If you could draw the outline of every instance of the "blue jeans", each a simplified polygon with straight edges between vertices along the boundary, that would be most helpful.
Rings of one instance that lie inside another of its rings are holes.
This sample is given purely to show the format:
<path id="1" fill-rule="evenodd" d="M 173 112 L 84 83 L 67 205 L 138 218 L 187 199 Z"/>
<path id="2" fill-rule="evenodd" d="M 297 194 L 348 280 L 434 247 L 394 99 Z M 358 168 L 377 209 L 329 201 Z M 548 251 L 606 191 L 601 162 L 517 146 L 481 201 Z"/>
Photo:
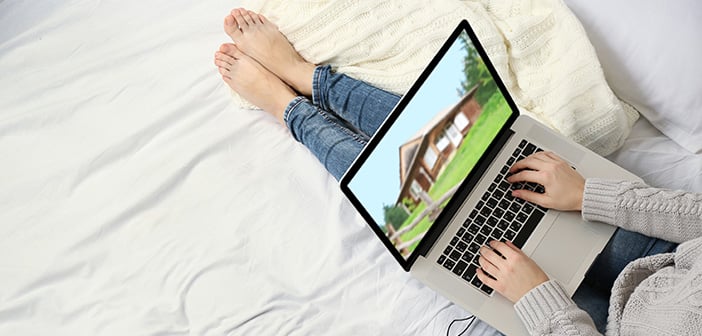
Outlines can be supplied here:
<path id="1" fill-rule="evenodd" d="M 286 108 L 284 119 L 294 138 L 306 146 L 336 179 L 340 179 L 370 138 L 374 134 L 398 101 L 400 97 L 344 75 L 332 73 L 329 65 L 315 68 L 313 80 L 313 93 L 311 101 L 304 97 L 296 97 Z M 608 313 L 609 299 L 614 281 L 628 263 L 638 258 L 660 253 L 672 252 L 677 246 L 676 244 L 621 229 L 618 229 L 585 276 L 584 281 L 572 296 L 577 305 L 591 316 L 600 332 L 604 333 Z"/>
<path id="2" fill-rule="evenodd" d="M 335 178 L 339 180 L 397 103 L 400 97 L 344 75 L 331 72 L 330 66 L 320 66 L 315 69 L 313 79 L 313 91 L 311 100 L 305 97 L 297 97 L 290 102 L 284 113 L 284 120 L 295 139 L 306 146 Z"/>

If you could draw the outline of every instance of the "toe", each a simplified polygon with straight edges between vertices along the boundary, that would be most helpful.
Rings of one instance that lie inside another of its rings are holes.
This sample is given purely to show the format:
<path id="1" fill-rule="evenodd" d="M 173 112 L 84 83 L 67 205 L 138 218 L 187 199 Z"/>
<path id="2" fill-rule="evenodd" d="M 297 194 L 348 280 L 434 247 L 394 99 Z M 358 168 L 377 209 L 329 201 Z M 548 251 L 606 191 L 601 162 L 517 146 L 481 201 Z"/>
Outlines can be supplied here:
<path id="1" fill-rule="evenodd" d="M 241 32 L 239 29 L 239 25 L 237 21 L 232 15 L 229 15 L 225 17 L 224 22 L 224 27 L 225 33 L 231 37 L 233 39 L 239 36 L 240 36 Z"/>
<path id="2" fill-rule="evenodd" d="M 231 80 L 230 70 L 221 67 L 219 68 L 218 69 L 220 74 L 222 75 L 223 79 L 229 79 Z"/>
<path id="3" fill-rule="evenodd" d="M 245 19 L 244 14 L 244 13 L 246 13 L 241 10 L 237 10 L 237 11 L 232 13 L 232 15 L 237 22 L 239 26 L 239 27 L 242 31 L 246 30 L 249 26 L 250 22 Z"/>
<path id="4" fill-rule="evenodd" d="M 263 24 L 264 22 L 262 16 L 259 14 L 249 10 L 248 12 L 249 16 L 253 19 L 256 24 Z"/>
<path id="5" fill-rule="evenodd" d="M 222 54 L 221 53 L 215 57 L 215 65 L 220 68 L 224 68 L 225 69 L 230 70 L 232 66 L 236 60 L 228 55 Z"/>
<path id="6" fill-rule="evenodd" d="M 249 26 L 254 25 L 257 23 L 254 19 L 254 17 L 249 13 L 254 13 L 246 10 L 242 10 L 240 11 L 242 15 L 242 16 Z"/>

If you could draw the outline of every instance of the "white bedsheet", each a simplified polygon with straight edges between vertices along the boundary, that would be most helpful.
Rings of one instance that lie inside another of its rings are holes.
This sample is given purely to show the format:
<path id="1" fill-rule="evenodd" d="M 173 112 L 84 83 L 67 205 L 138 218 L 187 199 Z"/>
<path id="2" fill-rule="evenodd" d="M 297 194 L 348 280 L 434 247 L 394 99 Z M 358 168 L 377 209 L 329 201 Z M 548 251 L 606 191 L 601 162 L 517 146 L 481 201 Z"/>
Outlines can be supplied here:
<path id="1" fill-rule="evenodd" d="M 338 190 L 337 184 L 306 149 L 292 140 L 287 131 L 262 112 L 236 109 L 212 62 L 215 49 L 227 38 L 221 31 L 221 18 L 237 2 L 219 0 L 203 2 L 158 0 L 146 2 L 56 0 L 39 2 L 0 0 L 0 293 L 0 335 L 226 335 L 317 335 L 321 334 L 396 335 L 444 335 L 451 320 L 469 315 L 408 276 L 382 248 Z M 664 186 L 679 182 L 674 176 L 693 176 L 690 186 L 700 187 L 699 157 L 679 155 L 680 164 L 671 167 L 661 160 L 647 160 L 652 141 L 666 147 L 666 138 L 644 134 L 640 141 L 633 139 L 615 159 Z M 472 334 L 491 333 L 486 326 L 478 324 Z M 453 325 L 450 334 L 457 335 L 466 324 Z M 664 155 L 677 155 L 667 146 Z"/>
<path id="2" fill-rule="evenodd" d="M 409 278 L 380 246 L 340 194 L 336 183 L 304 148 L 295 142 L 273 119 L 259 111 L 236 109 L 212 62 L 215 49 L 227 39 L 221 29 L 222 18 L 237 3 L 230 1 L 148 1 L 58 1 L 36 2 L 7 0 L 0 2 L 0 222 L 0 335 L 197 335 L 444 334 L 451 320 L 469 315 Z M 457 335 L 465 324 L 457 323 L 450 332 Z"/>

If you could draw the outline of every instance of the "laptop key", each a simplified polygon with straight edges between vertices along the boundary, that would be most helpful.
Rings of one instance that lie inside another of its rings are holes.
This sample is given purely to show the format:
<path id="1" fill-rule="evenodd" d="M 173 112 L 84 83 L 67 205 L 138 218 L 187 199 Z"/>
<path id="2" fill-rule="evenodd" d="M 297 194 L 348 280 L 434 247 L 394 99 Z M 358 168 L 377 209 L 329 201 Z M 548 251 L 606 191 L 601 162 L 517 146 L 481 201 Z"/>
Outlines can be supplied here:
<path id="1" fill-rule="evenodd" d="M 450 242 L 449 244 L 452 246 L 454 246 L 459 242 L 459 238 L 457 237 L 453 237 Z"/>
<path id="2" fill-rule="evenodd" d="M 483 235 L 481 234 L 479 234 L 475 237 L 474 242 L 475 244 L 481 245 L 485 242 L 487 238 Z"/>
<path id="3" fill-rule="evenodd" d="M 503 231 L 502 231 L 497 228 L 495 228 L 492 233 L 490 237 L 494 239 L 497 240 L 502 237 Z"/>
<path id="4" fill-rule="evenodd" d="M 474 236 L 474 235 L 469 232 L 467 232 L 463 235 L 462 240 L 464 241 L 468 243 L 469 243 L 473 240 Z"/>
<path id="5" fill-rule="evenodd" d="M 476 276 L 471 283 L 474 286 L 478 288 L 479 288 L 483 285 L 482 281 L 480 281 Z"/>
<path id="6" fill-rule="evenodd" d="M 493 212 L 493 215 L 498 218 L 501 218 L 504 214 L 505 212 L 506 211 L 500 208 L 495 208 Z"/>
<path id="7" fill-rule="evenodd" d="M 528 214 L 532 212 L 534 210 L 534 206 L 532 204 L 528 203 L 527 203 L 525 204 L 524 205 L 522 211 Z"/>
<path id="8" fill-rule="evenodd" d="M 486 207 L 485 206 L 482 210 L 481 208 L 480 214 L 485 217 L 489 217 L 491 215 L 492 211 L 490 208 Z"/>
<path id="9" fill-rule="evenodd" d="M 446 268 L 450 270 L 455 266 L 455 262 L 447 258 L 443 265 Z"/>
<path id="10" fill-rule="evenodd" d="M 528 142 L 526 141 L 528 140 L 523 139 L 518 146 L 519 149 L 520 147 L 520 149 L 525 147 Z"/>
<path id="11" fill-rule="evenodd" d="M 444 251 L 443 254 L 448 255 L 451 253 L 452 249 L 450 246 L 447 246 Z"/>
<path id="12" fill-rule="evenodd" d="M 475 223 L 468 227 L 468 232 L 469 232 L 473 234 L 479 233 L 478 232 L 481 227 L 477 224 Z"/>
<path id="13" fill-rule="evenodd" d="M 463 279 L 470 281 L 473 277 L 475 274 L 478 267 L 478 266 L 471 264 L 467 266 L 467 268 L 463 275 Z"/>
<path id="14" fill-rule="evenodd" d="M 456 236 L 461 237 L 465 232 L 466 231 L 465 228 L 459 228 L 456 234 Z"/>
<path id="15" fill-rule="evenodd" d="M 474 219 L 477 216 L 478 212 L 478 211 L 474 209 L 475 210 L 472 210 L 469 216 L 470 219 Z"/>
<path id="16" fill-rule="evenodd" d="M 487 236 L 491 233 L 492 229 L 490 226 L 484 226 L 480 228 L 480 233 Z"/>
<path id="17" fill-rule="evenodd" d="M 459 251 L 455 250 L 454 251 L 453 250 L 449 256 L 449 258 L 455 261 L 456 261 L 460 258 L 462 254 Z"/>
<path id="18" fill-rule="evenodd" d="M 509 225 L 509 223 L 505 220 L 500 220 L 498 224 L 497 223 L 497 228 L 498 228 L 502 230 L 506 230 Z"/>
<path id="19" fill-rule="evenodd" d="M 456 250 L 458 250 L 460 252 L 464 252 L 468 246 L 465 242 L 461 241 L 456 245 Z"/>
<path id="20" fill-rule="evenodd" d="M 478 215 L 475 220 L 475 224 L 479 225 L 479 226 L 484 224 L 486 220 L 486 217 L 479 215 Z"/>
<path id="21" fill-rule="evenodd" d="M 462 261 L 459 261 L 453 269 L 453 273 L 459 276 L 461 276 L 465 270 L 468 265 L 468 264 Z"/>
<path id="22" fill-rule="evenodd" d="M 530 143 L 528 143 L 525 148 L 523 152 L 523 154 L 527 156 L 535 152 L 536 148 L 536 146 Z"/>
<path id="23" fill-rule="evenodd" d="M 516 216 L 514 212 L 510 211 L 508 211 L 504 214 L 503 218 L 507 221 L 509 222 L 513 221 Z"/>
<path id="24" fill-rule="evenodd" d="M 526 222 L 526 221 L 529 217 L 528 215 L 522 212 L 521 211 L 518 215 L 517 213 L 516 220 L 519 222 Z"/>
<path id="25" fill-rule="evenodd" d="M 523 225 L 517 222 L 513 222 L 512 224 L 511 222 L 510 229 L 511 229 L 516 232 L 518 232 L 521 228 L 522 226 Z"/>
<path id="26" fill-rule="evenodd" d="M 510 188 L 510 184 L 509 183 L 505 181 L 501 181 L 498 186 L 498 189 L 501 190 L 505 191 L 509 189 Z"/>
<path id="27" fill-rule="evenodd" d="M 493 289 L 488 286 L 484 284 L 483 285 L 480 289 L 484 292 L 489 295 L 492 294 L 493 290 Z"/>
<path id="28" fill-rule="evenodd" d="M 504 233 L 504 239 L 512 241 L 516 236 L 516 233 L 514 231 L 508 230 Z"/>
<path id="29" fill-rule="evenodd" d="M 536 211 L 531 215 L 513 241 L 514 244 L 521 249 L 540 221 L 545 214 L 539 211 Z"/>
<path id="30" fill-rule="evenodd" d="M 477 253 L 480 247 L 478 244 L 473 243 L 468 247 L 468 251 L 469 251 L 473 253 Z"/>
<path id="31" fill-rule="evenodd" d="M 519 204 L 515 202 L 510 205 L 509 210 L 515 213 L 515 214 L 519 212 L 521 208 L 520 204 Z"/>
<path id="32" fill-rule="evenodd" d="M 442 255 L 438 258 L 437 263 L 441 265 L 442 265 L 446 259 L 446 256 L 444 255 Z"/>
<path id="33" fill-rule="evenodd" d="M 510 204 L 510 202 L 508 200 L 504 199 L 499 202 L 498 206 L 500 209 L 507 210 Z"/>
<path id="34" fill-rule="evenodd" d="M 465 251 L 461 257 L 461 261 L 462 260 L 466 262 L 469 263 L 472 261 L 474 254 L 469 251 Z"/>

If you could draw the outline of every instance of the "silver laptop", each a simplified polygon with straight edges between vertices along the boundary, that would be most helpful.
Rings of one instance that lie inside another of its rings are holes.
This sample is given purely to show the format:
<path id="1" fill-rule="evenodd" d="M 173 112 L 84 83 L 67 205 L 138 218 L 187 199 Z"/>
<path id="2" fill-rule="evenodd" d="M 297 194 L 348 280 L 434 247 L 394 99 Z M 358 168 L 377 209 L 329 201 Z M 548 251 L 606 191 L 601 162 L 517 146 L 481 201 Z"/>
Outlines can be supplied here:
<path id="1" fill-rule="evenodd" d="M 579 214 L 545 209 L 511 196 L 512 188 L 525 188 L 543 193 L 543 186 L 532 184 L 511 184 L 505 180 L 512 164 L 530 154 L 542 150 L 553 151 L 567 161 L 584 176 L 638 180 L 634 175 L 528 117 L 521 115 L 468 23 L 465 19 L 460 23 L 416 82 L 398 104 L 341 180 L 341 189 L 401 266 L 419 280 L 507 335 L 527 335 L 510 302 L 477 279 L 478 248 L 491 240 L 510 240 L 536 261 L 552 279 L 557 279 L 572 296 L 590 265 L 609 240 L 615 228 L 606 224 L 584 222 Z"/>

